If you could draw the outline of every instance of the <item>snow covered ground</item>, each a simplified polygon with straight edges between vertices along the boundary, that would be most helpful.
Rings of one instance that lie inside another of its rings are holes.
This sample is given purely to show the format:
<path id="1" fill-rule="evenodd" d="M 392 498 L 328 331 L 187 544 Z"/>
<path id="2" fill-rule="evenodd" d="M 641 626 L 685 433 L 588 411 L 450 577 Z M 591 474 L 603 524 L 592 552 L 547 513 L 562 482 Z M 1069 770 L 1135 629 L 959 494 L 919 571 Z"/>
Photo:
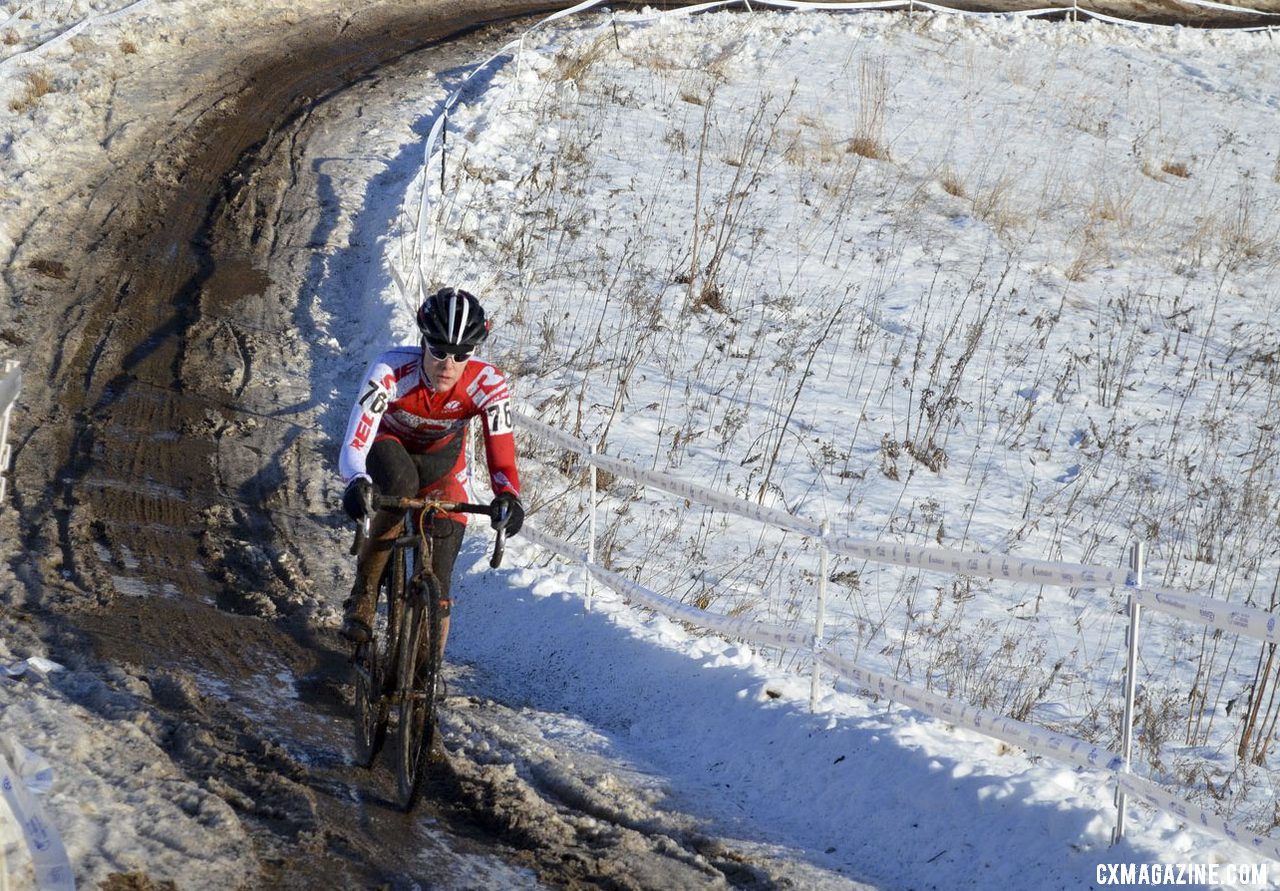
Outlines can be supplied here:
<path id="1" fill-rule="evenodd" d="M 423 267 L 429 282 L 465 282 L 487 298 L 497 322 L 494 349 L 524 405 L 615 454 L 866 537 L 1112 565 L 1135 536 L 1152 541 L 1151 571 L 1164 582 L 1266 607 L 1277 570 L 1274 412 L 1280 344 L 1268 283 L 1276 276 L 1280 159 L 1272 136 L 1280 71 L 1269 36 L 1140 29 L 983 16 L 759 14 L 585 21 L 530 37 L 518 57 L 499 60 L 451 117 L 444 197 L 436 159 L 416 182 L 388 176 L 373 156 L 340 201 L 351 218 L 367 203 L 404 203 L 400 223 L 377 244 L 354 238 L 330 254 L 327 274 L 368 288 L 350 307 L 318 306 L 315 327 L 345 346 L 346 360 L 314 365 L 310 384 L 341 436 L 349 372 L 383 344 L 409 339 L 411 314 L 390 273 L 413 268 L 420 189 L 430 196 Z M 475 733 L 465 710 L 449 715 L 450 742 L 478 761 L 547 774 L 564 786 L 620 783 L 722 835 L 879 887 L 1093 887 L 1103 864 L 1259 864 L 1252 853 L 1139 809 L 1121 846 L 1107 846 L 1114 813 L 1105 777 L 1069 769 L 846 690 L 828 691 L 812 716 L 802 661 L 710 638 L 630 608 L 606 592 L 584 613 L 581 575 L 514 541 L 510 569 L 489 573 L 473 540 L 450 645 L 460 691 L 499 700 L 546 739 L 546 750 Z M 1123 630 L 1113 591 L 1064 591 L 941 578 L 844 561 L 833 566 L 833 644 L 871 666 L 1113 746 Z M 35 750 L 53 766 L 47 808 L 83 877 L 136 863 L 159 877 L 233 885 L 243 877 L 244 832 L 223 800 L 150 762 L 148 737 L 68 705 L 60 686 L 34 671 L 0 684 L 0 733 Z M 660 591 L 712 610 L 805 626 L 812 620 L 814 555 L 803 543 L 613 481 L 601 518 L 605 562 Z M 103 132 L 92 90 L 112 88 L 89 46 L 56 39 L 58 16 L 22 19 L 25 4 L 3 3 L 0 62 L 0 254 Z M 1158 620 L 1145 637 L 1140 763 L 1144 772 L 1225 788 L 1220 805 L 1265 831 L 1272 791 L 1266 770 L 1236 768 L 1233 702 L 1251 682 L 1257 652 Z M 163 64 L 212 7 L 141 2 L 72 36 L 114 48 L 114 65 Z M 582 507 L 552 447 L 524 441 L 533 525 L 567 536 Z M 388 158 L 410 152 L 436 97 L 368 126 Z M 42 654 L 18 629 L 0 643 L 1 664 Z M 62 27 L 124 5 L 60 6 Z M 48 71 L 60 89 L 29 100 L 32 70 Z M 0 839 L 22 880 L 13 826 Z M 1209 691 L 1196 715 L 1185 704 L 1192 689 Z M 371 300 L 391 329 L 365 324 Z"/>

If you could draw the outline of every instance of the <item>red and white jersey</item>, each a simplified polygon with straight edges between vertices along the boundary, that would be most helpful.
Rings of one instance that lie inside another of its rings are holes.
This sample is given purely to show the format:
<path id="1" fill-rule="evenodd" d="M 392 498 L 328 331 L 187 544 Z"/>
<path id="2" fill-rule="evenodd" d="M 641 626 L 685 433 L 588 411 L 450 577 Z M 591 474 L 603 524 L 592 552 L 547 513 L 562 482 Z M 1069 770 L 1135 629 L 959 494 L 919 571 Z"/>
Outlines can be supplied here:
<path id="1" fill-rule="evenodd" d="M 492 365 L 473 357 L 467 361 L 457 382 L 448 391 L 436 392 L 422 366 L 422 348 L 407 346 L 390 349 L 377 357 L 370 365 L 350 416 L 338 463 L 344 484 L 359 476 L 368 476 L 365 463 L 374 441 L 391 437 L 401 442 L 410 454 L 424 454 L 455 446 L 461 436 L 464 456 L 467 421 L 478 415 L 482 417 L 486 460 L 494 493 L 509 492 L 519 497 L 519 485 L 508 387 L 504 376 Z"/>

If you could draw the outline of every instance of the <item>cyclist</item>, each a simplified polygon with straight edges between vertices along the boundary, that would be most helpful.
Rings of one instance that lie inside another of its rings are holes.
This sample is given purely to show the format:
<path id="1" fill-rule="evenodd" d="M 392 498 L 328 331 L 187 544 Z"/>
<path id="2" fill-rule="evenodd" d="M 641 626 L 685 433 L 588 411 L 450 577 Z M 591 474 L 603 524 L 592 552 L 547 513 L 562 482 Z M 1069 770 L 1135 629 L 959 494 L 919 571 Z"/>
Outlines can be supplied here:
<path id="1" fill-rule="evenodd" d="M 367 515 L 373 494 L 467 501 L 465 485 L 470 476 L 466 445 L 468 420 L 481 415 L 487 466 L 494 494 L 492 523 L 510 536 L 518 533 L 523 521 L 508 389 L 500 370 L 473 355 L 490 330 L 478 298 L 463 289 L 444 288 L 431 295 L 417 311 L 420 345 L 391 348 L 372 361 L 354 404 L 338 462 L 345 489 L 342 506 L 357 523 Z M 342 635 L 357 644 L 369 639 L 374 618 L 377 587 L 402 524 L 403 512 L 378 510 L 371 517 L 370 534 L 358 556 L 355 582 L 345 607 Z M 433 569 L 447 595 L 467 515 L 451 514 L 433 521 Z"/>

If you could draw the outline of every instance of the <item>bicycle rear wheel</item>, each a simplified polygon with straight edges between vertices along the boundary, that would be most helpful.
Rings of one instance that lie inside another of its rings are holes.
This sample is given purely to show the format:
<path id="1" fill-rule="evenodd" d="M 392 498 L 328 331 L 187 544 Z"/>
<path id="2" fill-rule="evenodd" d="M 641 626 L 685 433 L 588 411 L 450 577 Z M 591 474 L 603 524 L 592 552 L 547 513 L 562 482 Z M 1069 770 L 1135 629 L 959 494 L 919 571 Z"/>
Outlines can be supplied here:
<path id="1" fill-rule="evenodd" d="M 377 610 L 370 640 L 357 647 L 354 661 L 355 671 L 355 761 L 360 766 L 370 769 L 384 744 L 389 716 L 389 693 L 393 690 L 405 580 L 404 554 L 397 552 L 389 563 L 379 583 Z"/>
<path id="2" fill-rule="evenodd" d="M 400 805 L 406 812 L 412 810 L 419 798 L 435 731 L 437 698 L 436 693 L 441 664 L 441 656 L 438 644 L 441 623 L 440 594 L 437 580 L 427 572 L 413 582 L 422 586 L 417 596 L 410 597 L 402 620 L 399 651 L 400 707 L 398 730 L 397 787 Z"/>

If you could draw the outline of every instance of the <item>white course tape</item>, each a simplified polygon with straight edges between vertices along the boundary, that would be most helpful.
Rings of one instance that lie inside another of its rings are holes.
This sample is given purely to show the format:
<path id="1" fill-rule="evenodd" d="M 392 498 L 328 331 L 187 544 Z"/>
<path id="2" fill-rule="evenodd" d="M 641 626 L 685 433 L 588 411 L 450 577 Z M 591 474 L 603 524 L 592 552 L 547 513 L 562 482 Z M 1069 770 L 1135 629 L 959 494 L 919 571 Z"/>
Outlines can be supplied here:
<path id="1" fill-rule="evenodd" d="M 1234 842 L 1280 861 L 1280 840 L 1259 836 L 1214 812 L 1188 801 L 1145 778 L 1126 772 L 1124 759 L 1119 755 L 1081 740 L 1053 732 L 966 704 L 960 704 L 861 667 L 836 656 L 823 654 L 822 663 L 844 677 L 892 700 L 898 701 L 934 718 L 973 729 L 986 736 L 1003 740 L 1033 753 L 1085 767 L 1102 769 L 1113 773 L 1115 781 L 1128 794 L 1156 809 L 1171 814 L 1222 838 Z"/>
<path id="2" fill-rule="evenodd" d="M 407 276 L 393 269 L 393 280 L 407 305 L 413 305 L 413 285 L 425 281 L 426 275 L 421 266 L 429 201 L 427 193 L 431 179 L 431 159 L 440 143 L 448 113 L 459 100 L 462 90 L 479 73 L 504 54 L 516 54 L 522 51 L 525 37 L 546 25 L 605 5 L 606 0 L 586 0 L 546 16 L 485 60 L 473 66 L 464 79 L 461 86 L 446 98 L 423 146 L 424 170 L 415 225 L 414 251 Z M 778 9 L 835 12 L 916 9 L 969 16 L 990 14 L 983 11 L 960 9 L 922 0 L 865 0 L 861 2 L 812 3 L 801 0 L 754 0 L 759 6 Z M 714 0 L 710 2 L 629 16 L 629 23 L 643 23 L 674 15 L 688 16 L 725 8 L 743 6 L 751 9 L 749 0 Z M 1008 11 L 997 14 L 1026 17 L 1077 12 L 1108 23 L 1135 26 L 1146 25 L 1073 6 Z M 1192 5 L 1204 8 L 1270 17 L 1280 13 L 1265 12 L 1203 0 L 1184 0 Z M 153 0 L 137 0 L 134 4 L 109 15 L 81 23 L 54 40 L 69 38 L 92 22 L 106 21 Z M 1237 30 L 1262 30 L 1252 27 Z"/>
<path id="3" fill-rule="evenodd" d="M 584 455 L 588 454 L 590 450 L 586 443 L 574 436 L 525 414 L 516 409 L 513 413 L 516 423 L 528 428 L 536 435 L 551 442 L 560 447 L 575 454 Z"/>
<path id="4" fill-rule="evenodd" d="M 1119 755 L 1086 741 L 1051 731 L 964 703 L 957 702 L 863 667 L 834 654 L 823 652 L 819 658 L 823 665 L 848 680 L 889 699 L 946 722 L 966 726 L 989 737 L 1000 739 L 1030 752 L 1080 766 L 1118 772 L 1124 768 L 1124 759 Z M 747 640 L 761 645 L 809 649 L 813 644 L 812 635 L 789 628 L 709 612 L 670 600 L 619 574 L 589 563 L 586 567 L 593 577 L 628 598 L 677 621 L 681 621 L 737 639 Z M 585 555 L 551 536 L 531 530 L 530 540 L 574 562 L 585 563 Z M 1145 799 L 1151 798 L 1150 791 L 1160 788 L 1148 783 L 1149 789 L 1141 795 Z"/>
<path id="5" fill-rule="evenodd" d="M 966 726 L 989 737 L 997 738 L 1031 752 L 1081 766 L 1116 771 L 1124 767 L 1124 760 L 1121 756 L 1086 741 L 1057 733 L 964 703 L 959 703 L 857 665 L 834 654 L 824 653 L 821 657 L 822 664 L 849 680 L 884 697 L 907 705 L 920 712 L 950 723 Z"/>
<path id="6" fill-rule="evenodd" d="M 818 524 L 798 518 L 784 511 L 759 505 L 724 495 L 711 488 L 645 469 L 624 460 L 597 454 L 587 456 L 587 462 L 617 475 L 630 478 L 696 502 L 764 523 L 816 538 L 821 533 Z"/>
<path id="7" fill-rule="evenodd" d="M 587 568 L 593 577 L 624 596 L 674 620 L 688 623 L 720 634 L 731 639 L 742 639 L 764 646 L 782 646 L 807 647 L 812 636 L 786 627 L 755 622 L 743 617 L 731 617 L 709 612 L 666 598 L 621 575 L 594 564 L 588 564 Z"/>
<path id="8" fill-rule="evenodd" d="M 586 562 L 586 553 L 577 550 L 570 545 L 558 539 L 531 526 L 526 522 L 520 530 L 520 535 L 529 541 L 543 548 L 572 563 L 579 564 Z"/>
<path id="9" fill-rule="evenodd" d="M 393 279 L 406 305 L 412 307 L 418 302 L 413 296 L 415 288 L 427 280 L 421 265 L 428 217 L 428 189 L 433 179 L 431 159 L 440 145 L 449 113 L 458 102 L 464 89 L 481 72 L 503 55 L 516 53 L 523 47 L 524 34 L 519 38 L 507 43 L 486 59 L 472 66 L 459 87 L 446 97 L 423 145 L 423 171 L 415 229 L 414 251 L 407 276 L 393 270 Z M 578 5 L 547 15 L 524 33 L 527 34 L 553 21 L 579 13 L 606 2 L 606 0 L 586 0 Z"/>
<path id="10" fill-rule="evenodd" d="M 1280 644 L 1276 615 L 1255 607 L 1227 603 L 1188 592 L 1157 588 L 1145 587 L 1131 590 L 1140 605 L 1175 616 L 1186 621 L 1268 642 Z"/>
<path id="11" fill-rule="evenodd" d="M 594 564 L 587 563 L 586 554 L 576 549 L 571 545 L 525 524 L 520 533 L 530 541 L 575 564 L 585 564 L 591 576 L 624 596 L 674 620 L 687 622 L 733 639 L 743 639 L 760 646 L 775 647 L 809 648 L 812 641 L 812 634 L 783 626 L 756 622 L 740 617 L 731 617 L 709 612 L 680 603 L 658 594 L 621 575 Z"/>
<path id="12" fill-rule="evenodd" d="M 20 746 L 0 737 L 0 800 L 16 821 L 23 835 L 35 869 L 36 885 L 41 891 L 74 891 L 74 874 L 66 851 L 56 830 L 44 815 L 43 810 L 32 791 L 47 789 L 51 774 L 44 760 Z M 18 766 L 16 770 L 10 763 L 10 756 Z"/>
<path id="13" fill-rule="evenodd" d="M 9 442 L 10 424 L 14 405 L 21 392 L 23 378 L 21 367 L 16 361 L 8 360 L 3 363 L 4 376 L 0 380 L 0 504 L 4 499 L 7 491 L 8 477 L 4 475 L 10 468 L 12 452 Z"/>
<path id="14" fill-rule="evenodd" d="M 1280 840 L 1257 835 L 1251 831 L 1215 813 L 1175 795 L 1147 779 L 1131 774 L 1118 774 L 1116 778 L 1118 785 L 1128 794 L 1156 809 L 1176 816 L 1213 834 L 1280 861 Z"/>
<path id="15" fill-rule="evenodd" d="M 428 188 L 431 181 L 432 158 L 440 144 L 448 113 L 459 100 L 463 88 L 480 72 L 504 54 L 522 52 L 525 36 L 551 23 L 605 5 L 606 0 L 585 0 L 578 4 L 546 16 L 485 60 L 473 66 L 464 79 L 461 86 L 446 98 L 423 146 L 424 169 L 415 224 L 414 252 L 410 261 L 408 275 L 393 269 L 393 280 L 407 305 L 412 306 L 414 286 L 426 280 L 425 270 L 421 267 L 428 215 Z M 983 11 L 960 9 L 922 0 L 865 0 L 861 2 L 812 3 L 801 0 L 754 0 L 759 6 L 778 9 L 835 12 L 916 9 L 968 16 L 990 14 Z M 711 2 L 629 16 L 629 23 L 642 23 L 673 15 L 689 16 L 715 10 L 746 5 L 751 10 L 750 0 L 715 0 Z M 1072 6 L 1009 11 L 997 14 L 1026 17 L 1077 12 L 1108 23 L 1135 26 L 1147 25 Z M 1275 16 L 1280 14 L 1249 9 L 1203 0 L 1185 0 L 1190 4 L 1211 9 L 1263 16 Z M 153 0 L 138 0 L 132 5 L 109 15 L 81 23 L 55 39 L 69 38 L 91 22 L 108 20 Z M 1237 30 L 1262 30 L 1252 27 Z"/>
<path id="16" fill-rule="evenodd" d="M 802 0 L 718 0 L 705 3 L 631 17 L 630 21 L 644 22 L 671 15 L 691 15 L 724 8 L 756 5 L 762 7 L 809 11 L 842 11 L 846 12 L 911 9 L 967 16 L 996 15 L 1018 17 L 1030 17 L 1073 13 L 1113 24 L 1142 27 L 1167 27 L 1112 16 L 1077 5 L 998 11 L 963 9 L 924 0 L 868 0 L 864 2 L 847 2 L 815 3 Z M 1190 5 L 1227 12 L 1264 17 L 1276 16 L 1280 13 L 1259 10 L 1202 0 L 1184 0 Z M 1217 30 L 1259 30 L 1255 27 L 1221 29 Z"/>
<path id="17" fill-rule="evenodd" d="M 1021 581 L 1039 585 L 1075 587 L 1122 587 L 1129 582 L 1127 569 L 1054 562 L 996 554 L 983 554 L 843 537 L 828 539 L 827 546 L 831 552 L 876 562 L 907 566 L 933 571 Z"/>
<path id="18" fill-rule="evenodd" d="M 1190 5 L 1214 10 L 1270 17 L 1280 15 L 1280 13 L 1264 11 L 1215 2 L 1211 0 L 1181 0 Z"/>
<path id="19" fill-rule="evenodd" d="M 554 21 L 574 15 L 585 11 L 597 6 L 603 6 L 608 0 L 584 0 L 584 1 L 572 7 L 552 13 L 538 22 L 530 31 Z"/>
<path id="20" fill-rule="evenodd" d="M 709 487 L 642 468 L 632 462 L 599 454 L 590 454 L 588 448 L 578 439 L 516 411 L 516 420 L 535 433 L 570 451 L 583 456 L 588 463 L 621 477 L 638 481 L 691 501 L 811 537 L 818 537 L 821 531 L 819 525 L 786 512 L 725 495 Z"/>
<path id="21" fill-rule="evenodd" d="M 871 2 L 843 2 L 818 4 L 805 2 L 798 0 L 752 0 L 750 1 L 766 7 L 799 10 L 828 9 L 838 11 L 853 11 L 894 9 L 911 8 L 911 0 L 871 0 Z"/>

